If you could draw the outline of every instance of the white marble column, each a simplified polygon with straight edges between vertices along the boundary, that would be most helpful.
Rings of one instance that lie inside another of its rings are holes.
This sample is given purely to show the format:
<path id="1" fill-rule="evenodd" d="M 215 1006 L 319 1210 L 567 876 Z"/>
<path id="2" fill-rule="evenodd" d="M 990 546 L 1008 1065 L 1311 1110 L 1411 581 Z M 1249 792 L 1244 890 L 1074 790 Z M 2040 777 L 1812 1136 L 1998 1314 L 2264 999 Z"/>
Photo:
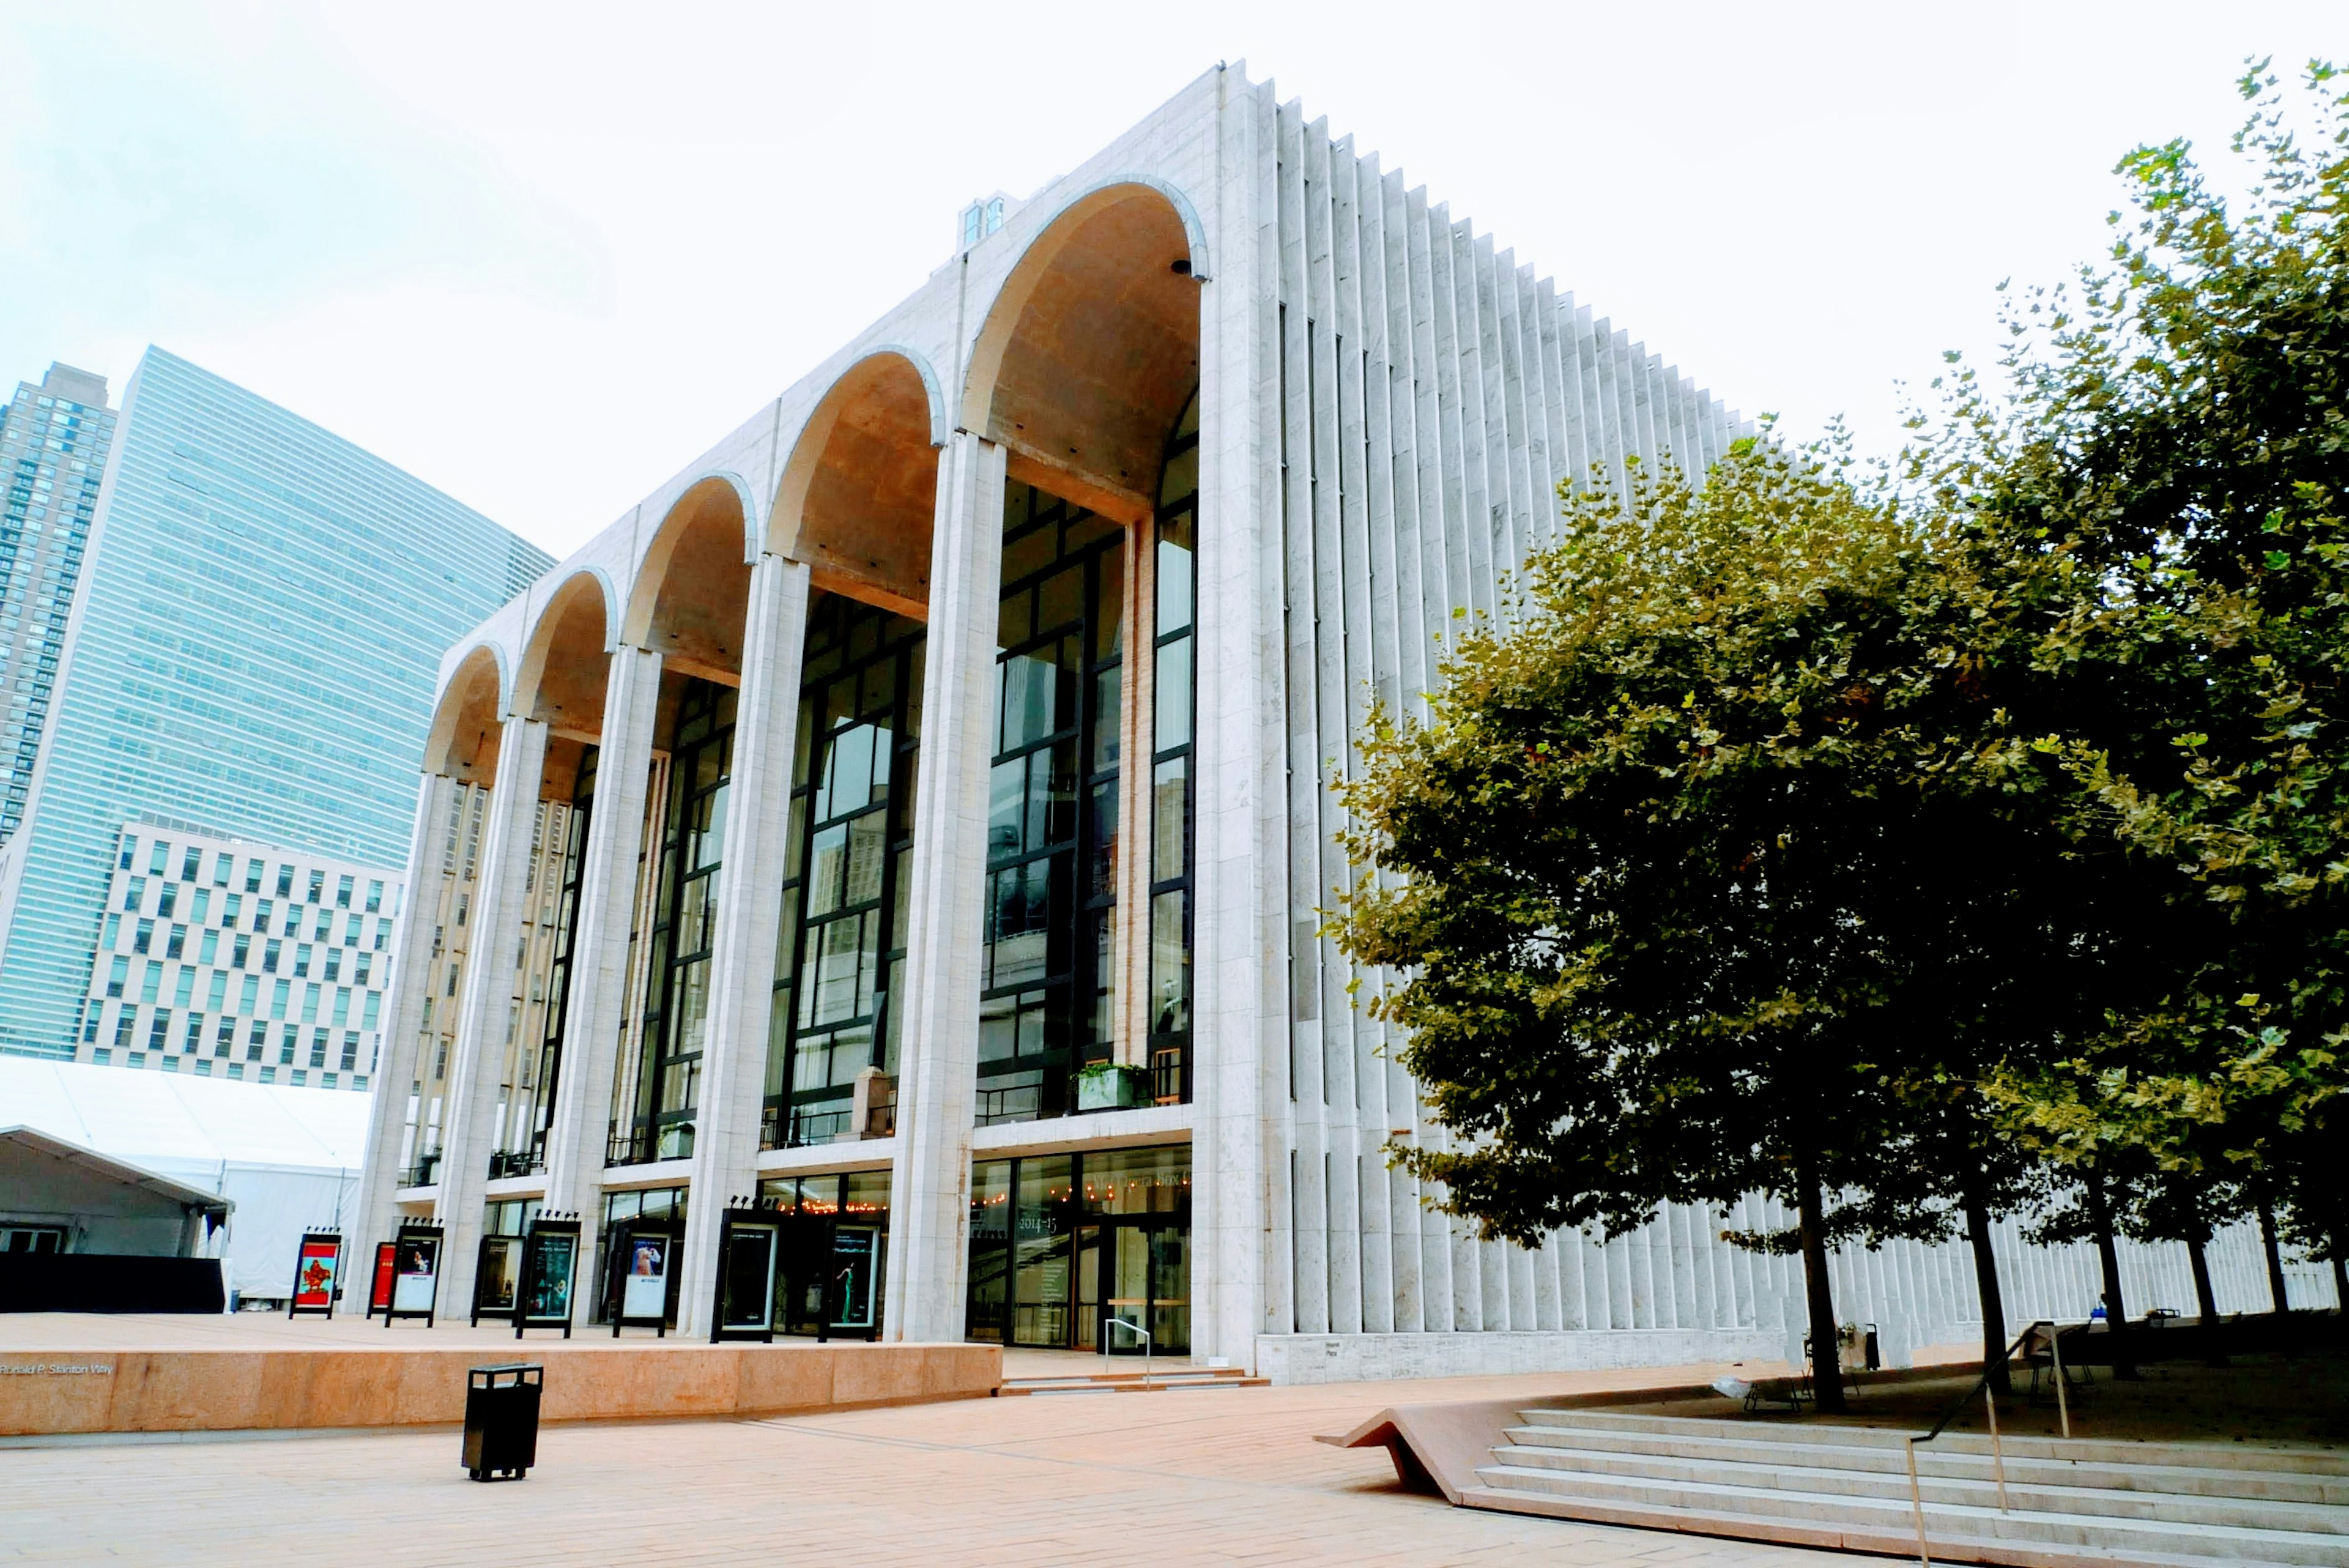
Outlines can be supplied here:
<path id="1" fill-rule="evenodd" d="M 909 995 L 898 1106 L 884 1337 L 892 1341 L 960 1342 L 964 1336 L 971 1134 L 975 1106 L 982 911 L 1006 463 L 1004 449 L 964 431 L 941 453 L 932 557 L 921 775 L 916 806 L 906 971 Z"/>
<path id="2" fill-rule="evenodd" d="M 718 1238 L 725 1206 L 732 1196 L 755 1196 L 764 1074 L 775 973 L 799 688 L 810 591 L 808 567 L 775 555 L 762 555 L 752 572 L 728 797 L 725 844 L 713 940 L 710 1014 L 700 1077 L 679 1309 L 680 1333 L 705 1334 L 710 1326 Z"/>
<path id="3" fill-rule="evenodd" d="M 593 1299 L 585 1272 L 592 1265 L 599 1215 L 600 1176 L 605 1166 L 616 1053 L 626 1020 L 629 929 L 636 887 L 661 674 L 660 656 L 624 645 L 611 654 L 594 791 L 587 828 L 555 1104 L 550 1118 L 544 1207 L 580 1215 L 583 1230 L 574 1309 Z"/>
<path id="4" fill-rule="evenodd" d="M 471 938 L 461 992 L 450 1095 L 450 1110 L 435 1212 L 444 1234 L 438 1312 L 451 1318 L 470 1312 L 500 1085 L 498 1078 L 514 993 L 515 950 L 523 909 L 534 819 L 539 805 L 549 730 L 544 722 L 516 715 L 504 722 L 490 803 L 481 870 L 469 917 Z"/>
<path id="5" fill-rule="evenodd" d="M 1268 1278 L 1288 1262 L 1271 1253 L 1288 1245 L 1286 1199 L 1275 1213 L 1272 1196 L 1287 1180 L 1278 1108 L 1285 1107 L 1288 1033 L 1286 752 L 1282 627 L 1278 254 L 1267 254 L 1274 201 L 1268 115 L 1247 96 L 1222 105 L 1224 147 L 1215 198 L 1216 273 L 1202 287 L 1195 771 L 1193 1356 L 1249 1366 L 1267 1320 Z"/>
<path id="6" fill-rule="evenodd" d="M 419 1075 L 423 1002 L 430 983 L 431 907 L 440 875 L 435 863 L 455 781 L 442 774 L 421 774 L 400 911 L 385 985 L 390 1000 L 384 1019 L 361 1186 L 354 1220 L 345 1232 L 346 1286 L 339 1310 L 357 1315 L 367 1311 L 374 1246 L 393 1235 L 410 1086 Z"/>

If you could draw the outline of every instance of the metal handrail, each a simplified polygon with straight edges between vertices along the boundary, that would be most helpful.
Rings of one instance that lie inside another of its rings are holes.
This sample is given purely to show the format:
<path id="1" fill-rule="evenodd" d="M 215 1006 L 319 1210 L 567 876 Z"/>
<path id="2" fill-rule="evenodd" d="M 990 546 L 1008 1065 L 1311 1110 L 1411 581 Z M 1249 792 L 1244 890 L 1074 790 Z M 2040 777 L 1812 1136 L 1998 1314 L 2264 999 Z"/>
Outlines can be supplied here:
<path id="1" fill-rule="evenodd" d="M 1995 1410 L 1995 1397 L 1990 1386 L 1993 1369 L 1987 1366 L 1980 1376 L 1947 1407 L 1928 1433 L 1906 1438 L 1905 1450 L 1920 1564 L 1931 1568 L 1916 1457 L 1917 1445 L 1935 1440 L 1978 1393 L 1984 1397 L 2001 1512 L 2010 1512 L 2003 1463 L 2002 1447 Z M 2039 1324 L 2035 1320 L 2009 1345 L 1994 1366 L 2006 1366 L 2037 1330 Z M 2060 1351 L 2055 1353 L 2059 1407 L 2063 1406 Z M 2064 1423 L 2064 1437 L 2070 1438 L 2067 1412 Z M 2057 1344 L 2057 1334 L 2051 1331 L 2051 1345 Z"/>
<path id="2" fill-rule="evenodd" d="M 1153 1336 L 1137 1323 L 1119 1317 L 1112 1316 L 1107 1319 L 1107 1324 L 1112 1327 L 1123 1327 L 1138 1336 L 1142 1342 L 1144 1355 L 1143 1385 L 1146 1389 L 1151 1375 L 1150 1366 L 1153 1351 Z"/>

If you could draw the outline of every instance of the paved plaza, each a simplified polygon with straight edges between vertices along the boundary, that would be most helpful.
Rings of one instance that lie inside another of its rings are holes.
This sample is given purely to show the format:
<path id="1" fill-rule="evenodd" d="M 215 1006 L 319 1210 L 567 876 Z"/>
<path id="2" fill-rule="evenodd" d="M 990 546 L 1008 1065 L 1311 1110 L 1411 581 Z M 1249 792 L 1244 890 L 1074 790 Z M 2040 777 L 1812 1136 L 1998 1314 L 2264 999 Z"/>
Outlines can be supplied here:
<path id="1" fill-rule="evenodd" d="M 1553 1393 L 1621 1380 L 1619 1374 L 978 1400 L 767 1421 L 566 1426 L 542 1432 L 538 1468 L 523 1483 L 475 1484 L 463 1476 L 453 1430 L 255 1440 L 87 1443 L 5 1452 L 8 1502 L 0 1563 L 275 1565 L 344 1561 L 400 1564 L 537 1564 L 1260 1563 L 1791 1565 L 1850 1561 L 1832 1554 L 1457 1510 L 1400 1489 L 1383 1450 L 1338 1450 L 1312 1442 L 1391 1402 Z"/>

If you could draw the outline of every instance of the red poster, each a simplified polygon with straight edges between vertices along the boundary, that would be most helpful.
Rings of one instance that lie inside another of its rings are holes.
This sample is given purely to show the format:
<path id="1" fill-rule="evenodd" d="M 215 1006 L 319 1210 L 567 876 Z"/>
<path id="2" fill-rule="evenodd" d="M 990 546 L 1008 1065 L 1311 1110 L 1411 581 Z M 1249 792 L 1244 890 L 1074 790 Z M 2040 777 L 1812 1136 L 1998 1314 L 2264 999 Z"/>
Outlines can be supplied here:
<path id="1" fill-rule="evenodd" d="M 379 1244 L 378 1248 L 370 1299 L 370 1311 L 388 1311 L 392 1301 L 396 1251 L 396 1243 L 387 1241 Z"/>
<path id="2" fill-rule="evenodd" d="M 301 1242 L 293 1305 L 298 1309 L 332 1310 L 340 1243 L 336 1239 L 306 1238 Z"/>

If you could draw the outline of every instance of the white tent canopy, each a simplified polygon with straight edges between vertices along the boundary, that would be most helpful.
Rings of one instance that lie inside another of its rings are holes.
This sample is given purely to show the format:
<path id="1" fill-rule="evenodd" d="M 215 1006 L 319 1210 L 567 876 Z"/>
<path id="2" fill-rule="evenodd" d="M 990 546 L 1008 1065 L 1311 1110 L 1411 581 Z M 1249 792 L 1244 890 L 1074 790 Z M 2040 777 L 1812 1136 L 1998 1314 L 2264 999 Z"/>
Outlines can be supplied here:
<path id="1" fill-rule="evenodd" d="M 370 1104 L 369 1094 L 267 1085 L 0 1054 L 0 1125 L 24 1125 L 232 1200 L 236 1206 L 226 1229 L 213 1239 L 228 1287 L 247 1296 L 283 1298 L 289 1293 L 299 1237 L 309 1227 L 353 1223 Z M 364 1241 L 346 1232 L 347 1269 Z"/>

